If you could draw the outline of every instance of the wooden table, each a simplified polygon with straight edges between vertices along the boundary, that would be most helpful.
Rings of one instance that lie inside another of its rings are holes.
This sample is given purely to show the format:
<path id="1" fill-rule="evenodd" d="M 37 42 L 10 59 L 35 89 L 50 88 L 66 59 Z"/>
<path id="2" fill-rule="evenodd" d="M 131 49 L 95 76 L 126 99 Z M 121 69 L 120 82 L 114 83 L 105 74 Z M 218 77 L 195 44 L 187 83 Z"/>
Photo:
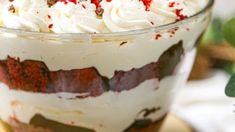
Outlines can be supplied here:
<path id="1" fill-rule="evenodd" d="M 160 132 L 193 132 L 190 126 L 181 119 L 176 116 L 172 114 L 170 114 L 167 118 Z M 0 132 L 10 132 L 8 127 L 5 125 L 4 124 L 4 123 L 0 121 Z"/>
<path id="2" fill-rule="evenodd" d="M 160 132 L 193 132 L 192 126 L 191 128 L 190 125 L 189 125 L 181 119 L 178 117 L 172 114 L 170 114 L 167 118 Z"/>

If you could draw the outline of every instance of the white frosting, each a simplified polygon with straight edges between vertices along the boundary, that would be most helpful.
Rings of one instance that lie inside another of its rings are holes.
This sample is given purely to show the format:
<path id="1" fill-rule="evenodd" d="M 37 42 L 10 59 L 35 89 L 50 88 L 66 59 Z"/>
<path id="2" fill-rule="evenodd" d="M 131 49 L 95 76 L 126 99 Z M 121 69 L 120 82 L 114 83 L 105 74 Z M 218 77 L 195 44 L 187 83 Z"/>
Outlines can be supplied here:
<path id="1" fill-rule="evenodd" d="M 154 12 L 159 15 L 163 16 L 165 18 L 165 22 L 171 22 L 175 20 L 177 16 L 176 17 L 175 10 L 178 9 L 182 9 L 182 14 L 189 16 L 190 16 L 196 13 L 202 9 L 208 2 L 208 0 L 153 0 L 153 2 L 150 8 L 151 11 Z M 173 2 L 175 3 L 173 7 L 169 7 L 169 3 L 171 3 Z M 171 19 L 174 18 L 173 20 Z"/>
<path id="2" fill-rule="evenodd" d="M 153 0 L 149 8 L 149 11 L 146 11 L 146 8 L 141 0 L 113 0 L 110 2 L 105 1 L 107 0 L 103 0 L 101 4 L 104 9 L 103 19 L 105 24 L 111 32 L 117 32 L 140 29 L 158 26 L 162 25 L 176 21 L 177 17 L 176 12 L 175 14 L 176 9 L 182 9 L 182 14 L 189 16 L 193 15 L 194 14 L 204 7 L 207 2 L 207 0 Z M 171 2 L 175 2 L 175 3 L 173 7 L 169 7 L 169 3 L 173 3 Z"/>
<path id="3" fill-rule="evenodd" d="M 58 33 L 87 33 L 85 32 L 94 33 L 100 33 L 106 31 L 105 26 L 102 19 L 98 19 L 96 13 L 95 14 L 96 7 L 95 5 L 90 3 L 90 1 L 83 1 L 76 5 L 74 3 L 70 2 L 69 3 L 65 5 L 64 2 L 59 2 L 53 6 L 52 6 L 50 10 L 51 22 L 49 22 L 53 24 L 52 31 Z"/>
<path id="4" fill-rule="evenodd" d="M 142 2 L 138 0 L 113 0 L 110 2 L 106 2 L 106 0 L 103 0 L 101 4 L 104 9 L 103 20 L 106 25 L 111 32 L 116 32 L 139 29 L 151 27 L 163 24 L 164 18 L 159 15 L 155 14 L 155 13 L 150 11 L 146 11 L 143 2 Z"/>
<path id="5" fill-rule="evenodd" d="M 112 32 L 116 32 L 140 29 L 159 26 L 176 21 L 178 19 L 176 13 L 175 14 L 176 9 L 182 9 L 182 14 L 185 15 L 190 16 L 196 13 L 202 9 L 208 2 L 208 0 L 153 0 L 148 10 L 146 10 L 146 7 L 141 0 L 113 0 L 109 2 L 105 0 L 101 1 L 101 6 L 104 10 L 103 17 L 101 18 L 95 14 L 96 6 L 90 2 L 90 0 L 74 3 L 67 0 L 67 3 L 58 1 L 56 4 L 51 7 L 48 6 L 46 0 L 15 0 L 11 2 L 5 0 L 1 0 L 0 5 L 4 8 L 0 8 L 0 25 L 10 28 L 34 31 L 47 32 L 51 31 L 57 33 L 95 33 Z M 12 4 L 15 9 L 15 12 L 9 11 L 9 8 Z M 169 7 L 169 3 L 175 2 L 174 7 Z M 52 16 L 49 19 L 48 16 Z"/>
<path id="6" fill-rule="evenodd" d="M 6 5 L 2 8 L 1 9 L 1 20 L 4 26 L 10 28 L 26 30 L 33 31 L 43 32 L 47 32 L 49 31 L 47 22 L 46 17 L 48 10 L 47 5 L 44 0 L 14 0 L 13 2 L 3 3 Z M 15 11 L 9 11 L 9 7 L 12 5 L 13 5 Z"/>

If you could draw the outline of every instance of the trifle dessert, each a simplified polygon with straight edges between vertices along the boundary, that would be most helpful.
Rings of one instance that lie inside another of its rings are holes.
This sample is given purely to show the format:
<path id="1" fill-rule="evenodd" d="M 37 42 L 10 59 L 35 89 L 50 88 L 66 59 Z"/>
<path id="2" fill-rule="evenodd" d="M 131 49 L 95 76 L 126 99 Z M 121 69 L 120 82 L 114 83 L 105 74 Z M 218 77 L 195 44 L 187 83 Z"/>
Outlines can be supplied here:
<path id="1" fill-rule="evenodd" d="M 113 132 L 158 131 L 168 112 L 175 95 L 186 81 L 193 63 L 196 51 L 196 45 L 209 22 L 213 0 L 0 0 L 0 106 L 0 118 L 2 127 L 5 131 L 24 132 Z"/>

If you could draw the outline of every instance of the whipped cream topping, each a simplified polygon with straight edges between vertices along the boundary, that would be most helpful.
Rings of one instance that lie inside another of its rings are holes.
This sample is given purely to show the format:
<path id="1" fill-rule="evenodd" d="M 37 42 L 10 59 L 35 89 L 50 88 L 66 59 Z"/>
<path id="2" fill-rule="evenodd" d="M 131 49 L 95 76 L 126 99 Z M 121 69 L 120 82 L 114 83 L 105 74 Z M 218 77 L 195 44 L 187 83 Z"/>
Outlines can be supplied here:
<path id="1" fill-rule="evenodd" d="M 25 30 L 43 32 L 49 32 L 48 25 L 47 21 L 46 16 L 49 11 L 49 8 L 47 8 L 47 3 L 43 0 L 13 0 L 11 3 L 10 1 L 6 2 L 6 0 L 2 0 L 0 4 L 1 4 L 0 7 L 2 7 L 0 13 L 0 20 L 3 25 L 4 26 L 8 28 L 20 29 Z"/>
<path id="2" fill-rule="evenodd" d="M 94 33 L 100 33 L 104 31 L 106 31 L 105 26 L 102 19 L 99 19 L 96 14 L 96 6 L 89 1 L 83 1 L 77 4 L 72 3 L 74 2 L 69 2 L 66 4 L 62 1 L 58 1 L 55 5 L 51 7 L 49 19 L 51 19 L 50 23 L 53 24 L 51 28 L 52 31 L 58 33 L 87 33 L 85 32 Z"/>
<path id="3" fill-rule="evenodd" d="M 162 24 L 164 22 L 164 18 L 162 16 L 158 15 L 151 11 L 146 11 L 146 6 L 145 8 L 144 3 L 138 0 L 112 0 L 112 2 L 109 2 L 105 1 L 101 3 L 101 5 L 104 9 L 103 18 L 103 20 L 106 25 L 111 32 L 120 31 L 139 29 L 151 27 Z"/>
<path id="4" fill-rule="evenodd" d="M 100 2 L 97 0 L 58 0 L 54 4 L 49 5 L 47 0 L 15 0 L 11 1 L 7 0 L 2 0 L 0 3 L 0 26 L 3 26 L 9 28 L 19 29 L 31 31 L 45 32 L 66 33 L 93 33 L 116 32 L 126 31 L 146 28 L 153 27 L 181 20 L 186 18 L 196 13 L 200 10 L 207 4 L 208 0 L 103 0 Z"/>

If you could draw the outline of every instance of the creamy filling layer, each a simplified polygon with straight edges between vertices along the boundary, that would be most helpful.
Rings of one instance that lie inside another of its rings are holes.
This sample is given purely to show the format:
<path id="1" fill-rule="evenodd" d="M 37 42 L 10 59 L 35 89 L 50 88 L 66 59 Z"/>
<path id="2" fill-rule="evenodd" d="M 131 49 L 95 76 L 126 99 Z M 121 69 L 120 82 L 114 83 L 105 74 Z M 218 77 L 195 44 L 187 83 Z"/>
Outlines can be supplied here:
<path id="1" fill-rule="evenodd" d="M 1 83 L 0 95 L 1 101 L 0 106 L 5 108 L 0 110 L 0 115 L 3 120 L 7 121 L 9 117 L 13 117 L 20 121 L 24 123 L 30 123 L 31 118 L 37 114 L 40 114 L 49 119 L 61 122 L 61 123 L 84 127 L 103 132 L 108 131 L 114 130 L 118 132 L 125 130 L 126 128 L 134 122 L 136 118 L 140 118 L 142 117 L 137 117 L 140 111 L 146 109 L 159 108 L 160 106 L 161 109 L 155 113 L 148 116 L 149 119 L 155 120 L 161 117 L 167 113 L 168 107 L 166 100 L 168 100 L 169 92 L 168 92 L 172 86 L 168 87 L 169 89 L 165 88 L 157 89 L 158 84 L 158 80 L 153 79 L 144 82 L 133 90 L 123 92 L 120 94 L 113 92 L 109 92 L 105 93 L 101 96 L 95 98 L 77 99 L 75 98 L 76 94 L 69 94 L 65 93 L 55 94 L 37 94 L 17 91 L 13 90 L 9 90 L 7 86 Z M 160 88 L 162 87 L 163 84 L 160 84 Z M 168 80 L 165 84 L 168 83 Z"/>

